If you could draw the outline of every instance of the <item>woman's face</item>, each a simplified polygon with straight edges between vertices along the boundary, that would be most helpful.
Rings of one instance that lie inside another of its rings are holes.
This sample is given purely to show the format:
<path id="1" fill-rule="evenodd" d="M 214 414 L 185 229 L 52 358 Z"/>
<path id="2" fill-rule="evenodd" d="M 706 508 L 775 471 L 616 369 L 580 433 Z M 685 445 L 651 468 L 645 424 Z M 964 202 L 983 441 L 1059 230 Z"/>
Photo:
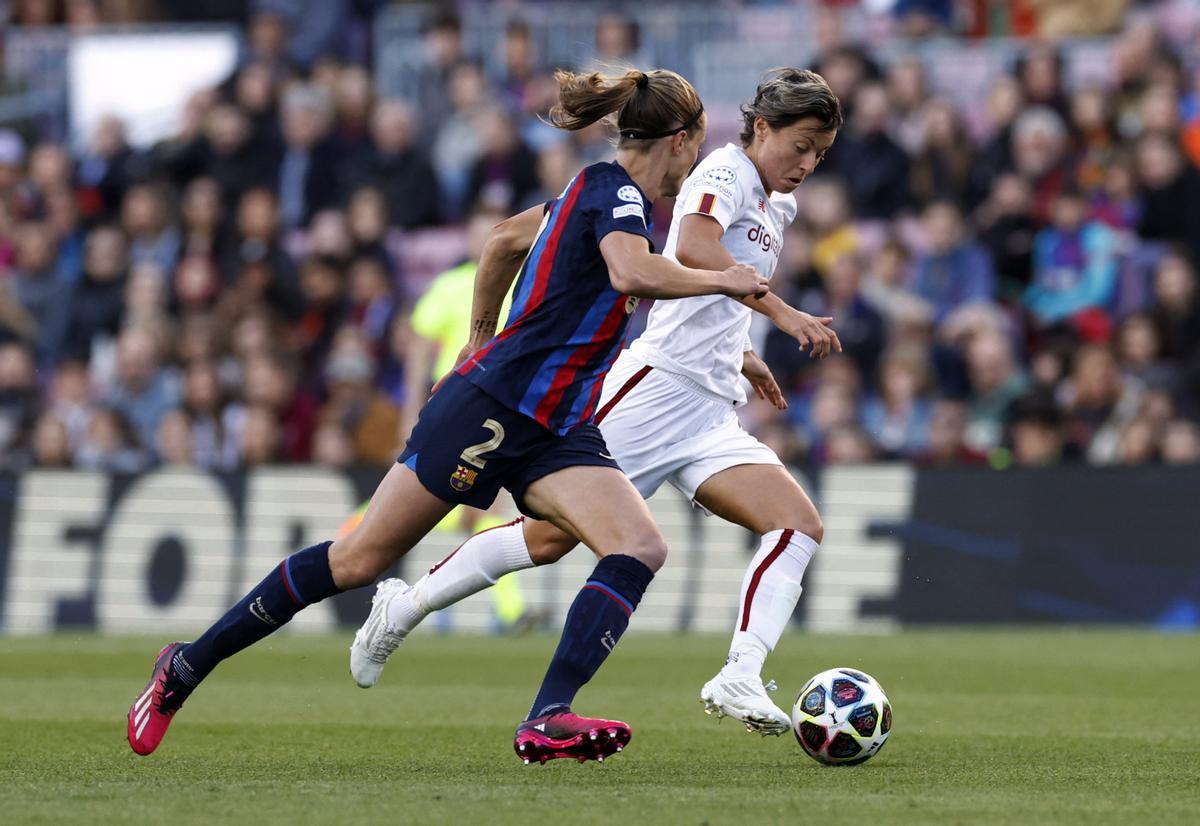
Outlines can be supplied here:
<path id="1" fill-rule="evenodd" d="M 816 169 L 837 136 L 836 130 L 821 130 L 821 123 L 817 118 L 807 117 L 787 126 L 776 129 L 769 126 L 765 119 L 759 118 L 755 120 L 753 141 L 746 151 L 755 164 L 769 192 L 791 193 Z"/>

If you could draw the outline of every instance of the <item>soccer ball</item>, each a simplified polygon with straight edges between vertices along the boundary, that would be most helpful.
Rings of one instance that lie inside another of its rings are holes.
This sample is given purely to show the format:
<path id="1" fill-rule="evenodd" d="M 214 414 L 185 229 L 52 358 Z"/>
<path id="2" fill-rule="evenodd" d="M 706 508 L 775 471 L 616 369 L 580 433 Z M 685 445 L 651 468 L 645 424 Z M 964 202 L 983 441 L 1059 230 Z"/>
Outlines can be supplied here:
<path id="1" fill-rule="evenodd" d="M 887 740 L 892 726 L 892 711 L 890 703 L 879 683 L 871 676 L 859 670 L 850 668 L 835 668 L 817 674 L 808 681 L 798 695 L 792 711 L 793 732 L 804 751 L 820 763 L 830 765 L 863 763 L 878 752 Z"/>

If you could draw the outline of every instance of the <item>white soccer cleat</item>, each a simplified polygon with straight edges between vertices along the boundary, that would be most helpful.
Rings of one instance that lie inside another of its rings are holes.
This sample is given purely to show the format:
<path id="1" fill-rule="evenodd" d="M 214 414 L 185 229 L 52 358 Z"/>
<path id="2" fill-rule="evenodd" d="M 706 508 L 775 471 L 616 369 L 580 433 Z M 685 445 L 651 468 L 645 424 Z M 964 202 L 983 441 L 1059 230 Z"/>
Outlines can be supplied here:
<path id="1" fill-rule="evenodd" d="M 396 577 L 380 581 L 373 597 L 371 612 L 364 624 L 358 629 L 350 649 L 350 670 L 354 680 L 361 688 L 370 688 L 377 682 L 388 659 L 406 637 L 408 633 L 389 630 L 387 624 L 387 606 L 391 600 L 410 588 L 406 582 Z"/>
<path id="2" fill-rule="evenodd" d="M 760 677 L 729 677 L 720 673 L 702 687 L 700 698 L 706 714 L 715 714 L 719 718 L 727 716 L 744 722 L 748 731 L 756 731 L 764 735 L 781 735 L 791 729 L 791 718 L 768 697 L 768 691 L 775 691 L 777 687 L 773 680 L 764 685 Z"/>

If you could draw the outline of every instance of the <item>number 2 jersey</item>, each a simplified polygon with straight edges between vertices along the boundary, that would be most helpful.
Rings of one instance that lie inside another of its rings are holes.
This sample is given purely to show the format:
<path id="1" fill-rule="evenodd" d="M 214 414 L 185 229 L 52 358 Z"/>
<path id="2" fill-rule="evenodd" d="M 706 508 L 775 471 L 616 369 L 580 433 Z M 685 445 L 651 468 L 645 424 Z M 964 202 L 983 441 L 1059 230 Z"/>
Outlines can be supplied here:
<path id="1" fill-rule="evenodd" d="M 776 193 L 768 196 L 754 164 L 740 146 L 730 143 L 710 153 L 687 178 L 676 201 L 670 230 L 663 254 L 675 260 L 679 229 L 683 218 L 691 214 L 704 214 L 719 222 L 724 231 L 721 242 L 736 263 L 752 265 L 769 279 L 776 269 L 786 228 L 795 218 L 797 207 L 794 195 Z M 711 295 L 656 301 L 649 312 L 647 329 L 630 347 L 631 354 L 647 364 L 686 378 L 709 394 L 741 405 L 747 400 L 740 379 L 744 351 L 751 349 L 749 335 L 753 311 L 734 299 L 719 295 Z"/>
<path id="2" fill-rule="evenodd" d="M 592 417 L 606 375 L 620 351 L 628 323 L 637 301 L 614 290 L 598 244 L 609 232 L 620 231 L 642 236 L 650 243 L 650 203 L 619 163 L 595 163 L 581 171 L 558 198 L 548 204 L 541 228 L 519 274 L 507 323 L 500 333 L 457 368 L 456 372 L 503 404 L 530 417 L 560 435 Z"/>

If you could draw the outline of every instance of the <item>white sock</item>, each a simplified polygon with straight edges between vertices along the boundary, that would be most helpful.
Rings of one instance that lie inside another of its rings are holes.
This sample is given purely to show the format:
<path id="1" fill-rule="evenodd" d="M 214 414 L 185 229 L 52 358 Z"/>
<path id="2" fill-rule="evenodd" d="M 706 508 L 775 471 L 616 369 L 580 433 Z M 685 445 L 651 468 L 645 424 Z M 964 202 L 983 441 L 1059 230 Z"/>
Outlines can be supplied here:
<path id="1" fill-rule="evenodd" d="M 523 533 L 524 516 L 508 524 L 479 532 L 434 567 L 408 590 L 396 595 L 387 606 L 387 625 L 391 630 L 410 631 L 430 613 L 447 607 L 494 584 L 503 575 L 533 566 Z"/>
<path id="2" fill-rule="evenodd" d="M 801 581 L 806 567 L 819 546 L 812 538 L 798 531 L 789 529 L 773 531 L 763 535 L 759 548 L 745 574 L 740 594 L 739 613 L 730 648 L 729 657 L 721 672 L 731 677 L 760 676 L 767 655 L 772 651 L 790 620 L 802 589 Z"/>

